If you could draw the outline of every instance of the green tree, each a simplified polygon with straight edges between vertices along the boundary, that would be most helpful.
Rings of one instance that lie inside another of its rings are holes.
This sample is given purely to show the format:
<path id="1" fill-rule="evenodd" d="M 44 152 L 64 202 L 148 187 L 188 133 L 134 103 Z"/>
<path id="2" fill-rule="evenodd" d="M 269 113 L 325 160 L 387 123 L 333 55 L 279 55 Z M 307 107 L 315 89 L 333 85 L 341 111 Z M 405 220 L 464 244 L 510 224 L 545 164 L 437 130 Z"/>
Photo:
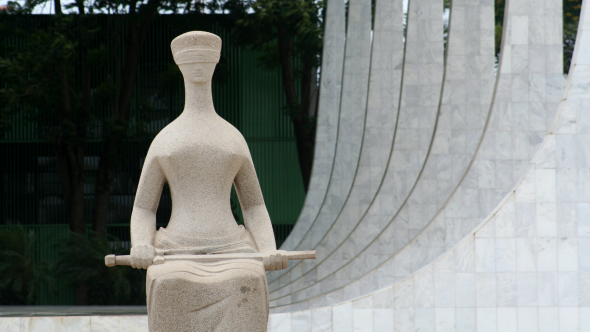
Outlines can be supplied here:
<path id="1" fill-rule="evenodd" d="M 21 225 L 15 224 L 11 224 L 6 227 L 0 228 L 0 305 L 32 305 L 36 303 L 41 287 L 45 286 L 51 293 L 56 291 L 55 281 L 51 276 L 51 266 L 48 262 L 35 259 L 35 249 L 38 245 L 34 230 L 25 230 Z"/>
<path id="2" fill-rule="evenodd" d="M 105 235 L 108 208 L 114 174 L 123 141 L 133 134 L 129 124 L 132 99 L 137 78 L 138 64 L 151 23 L 160 12 L 175 12 L 188 7 L 198 10 L 189 0 L 98 0 L 90 2 L 79 0 L 63 5 L 60 0 L 53 0 L 55 14 L 45 19 L 39 19 L 36 25 L 15 29 L 9 23 L 10 18 L 32 15 L 34 8 L 47 0 L 29 0 L 22 6 L 15 2 L 10 2 L 6 10 L 1 13 L 6 19 L 0 28 L 4 36 L 16 35 L 27 42 L 22 47 L 3 49 L 7 57 L 0 59 L 0 75 L 3 85 L 0 91 L 0 130 L 9 130 L 8 116 L 17 112 L 26 112 L 30 119 L 37 123 L 44 136 L 53 144 L 71 232 L 81 235 L 86 233 L 86 210 L 84 192 L 86 177 L 85 160 L 89 122 L 102 121 L 104 142 L 97 173 L 92 212 L 92 228 L 96 237 Z M 107 60 L 113 63 L 113 69 L 107 79 L 98 83 L 93 77 L 98 67 L 105 65 Z M 109 30 L 99 28 L 90 17 L 97 14 L 108 14 Z M 105 45 L 96 45 L 97 34 L 109 34 L 115 49 L 107 49 Z M 85 304 L 86 287 L 80 282 L 76 291 L 76 304 Z M 101 101 L 111 113 L 105 117 L 95 114 Z"/>
<path id="3" fill-rule="evenodd" d="M 59 168 L 59 174 L 63 187 L 71 229 L 75 232 L 83 234 L 85 230 L 83 186 L 85 174 L 83 167 L 84 150 L 86 137 L 85 132 L 88 119 L 88 108 L 83 106 L 82 98 L 88 98 L 88 93 L 83 96 L 70 85 L 74 74 L 73 67 L 67 64 L 75 59 L 78 45 L 71 40 L 71 28 L 74 24 L 73 17 L 59 18 L 55 17 L 41 25 L 13 31 L 6 24 L 2 28 L 2 34 L 15 35 L 29 41 L 19 50 L 13 50 L 8 58 L 0 59 L 0 73 L 5 87 L 0 90 L 0 97 L 3 105 L 4 113 L 26 112 L 30 119 L 36 121 L 54 144 Z"/>
<path id="4" fill-rule="evenodd" d="M 88 237 L 74 233 L 63 239 L 58 245 L 58 251 L 61 257 L 56 265 L 56 271 L 58 275 L 64 278 L 73 285 L 83 284 L 87 286 L 87 305 L 138 305 L 145 304 L 145 270 L 139 270 L 126 266 L 120 266 L 116 268 L 105 267 L 104 257 L 109 254 L 115 254 L 120 255 L 129 254 L 129 249 L 122 246 L 120 241 L 112 236 Z"/>
<path id="5" fill-rule="evenodd" d="M 563 19 L 564 53 L 564 73 L 569 73 L 571 62 L 573 55 L 574 46 L 576 38 L 582 2 L 582 0 L 564 0 L 563 5 L 564 21 Z"/>
<path id="6" fill-rule="evenodd" d="M 261 65 L 269 69 L 280 68 L 281 72 L 283 90 L 285 94 L 287 103 L 285 109 L 293 124 L 296 139 L 299 162 L 305 189 L 307 191 L 311 174 L 313 160 L 317 111 L 317 68 L 319 67 L 322 48 L 323 21 L 322 17 L 325 2 L 310 0 L 254 0 L 250 1 L 234 0 L 229 0 L 223 8 L 230 10 L 237 18 L 234 36 L 240 44 L 261 51 L 260 60 Z M 299 79 L 299 87 L 296 86 Z"/>

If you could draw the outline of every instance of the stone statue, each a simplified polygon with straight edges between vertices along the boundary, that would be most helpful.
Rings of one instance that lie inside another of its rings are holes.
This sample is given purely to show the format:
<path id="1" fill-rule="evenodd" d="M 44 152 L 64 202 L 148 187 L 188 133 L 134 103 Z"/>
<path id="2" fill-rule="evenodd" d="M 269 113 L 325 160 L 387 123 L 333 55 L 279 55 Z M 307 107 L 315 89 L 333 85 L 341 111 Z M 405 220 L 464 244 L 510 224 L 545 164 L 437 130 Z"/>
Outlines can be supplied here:
<path id="1" fill-rule="evenodd" d="M 265 272 L 286 268 L 289 255 L 277 250 L 270 219 L 264 201 L 247 144 L 240 132 L 214 112 L 210 81 L 219 58 L 222 42 L 218 36 L 206 32 L 194 31 L 177 36 L 171 43 L 172 54 L 184 77 L 186 102 L 183 113 L 160 132 L 153 141 L 147 154 L 139 182 L 131 218 L 131 255 L 124 261 L 107 256 L 106 265 L 127 264 L 135 268 L 147 268 L 146 291 L 150 331 L 266 331 L 268 316 L 268 289 Z M 156 230 L 156 212 L 165 181 L 169 185 L 173 202 L 171 218 L 167 227 Z M 233 183 L 242 208 L 245 227 L 235 222 L 230 205 L 230 194 Z M 162 256 L 176 253 L 193 255 Z"/>

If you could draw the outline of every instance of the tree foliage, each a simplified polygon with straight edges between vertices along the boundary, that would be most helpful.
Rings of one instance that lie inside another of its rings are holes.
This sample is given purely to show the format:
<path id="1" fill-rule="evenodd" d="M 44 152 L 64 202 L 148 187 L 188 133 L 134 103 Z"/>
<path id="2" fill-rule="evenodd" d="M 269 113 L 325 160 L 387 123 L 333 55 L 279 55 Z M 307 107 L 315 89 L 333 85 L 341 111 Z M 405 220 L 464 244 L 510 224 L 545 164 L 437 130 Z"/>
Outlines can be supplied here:
<path id="1" fill-rule="evenodd" d="M 64 117 L 62 106 L 59 69 L 56 65 L 59 61 L 71 64 L 65 73 L 70 81 L 76 81 L 73 63 L 79 55 L 78 52 L 79 44 L 86 40 L 73 40 L 72 35 L 73 17 L 67 17 L 60 20 L 49 20 L 46 25 L 24 30 L 18 29 L 11 34 L 28 41 L 22 48 L 15 50 L 10 58 L 0 58 L 0 73 L 5 87 L 0 90 L 0 106 L 5 114 L 12 114 L 24 111 L 29 119 L 39 124 L 42 132 L 41 137 L 52 140 L 60 133 L 64 135 L 65 139 L 73 142 L 77 139 L 76 130 L 76 123 L 80 121 L 80 113 L 82 98 L 82 92 L 73 85 L 69 90 L 72 103 L 72 117 Z M 0 30 L 4 35 L 9 34 L 10 27 L 2 26 Z M 94 56 L 94 62 L 99 62 L 98 55 Z M 91 50 L 95 54 L 100 50 Z"/>
<path id="2" fill-rule="evenodd" d="M 64 278 L 72 285 L 82 284 L 86 286 L 87 305 L 139 305 L 145 303 L 145 271 L 136 269 L 126 266 L 119 266 L 115 268 L 105 267 L 104 258 L 107 254 L 128 255 L 130 250 L 125 248 L 119 240 L 111 236 L 84 236 L 73 233 L 61 241 L 58 246 L 60 258 L 56 266 L 56 271 L 58 275 Z"/>
<path id="3" fill-rule="evenodd" d="M 0 126 L 5 130 L 11 127 L 7 117 L 17 112 L 24 112 L 30 120 L 35 122 L 40 131 L 39 136 L 48 140 L 54 146 L 60 180 L 62 186 L 71 231 L 82 236 L 86 235 L 86 210 L 91 209 L 93 233 L 100 237 L 105 234 L 113 177 L 125 141 L 134 134 L 130 123 L 131 103 L 137 78 L 138 64 L 146 37 L 152 22 L 159 11 L 176 11 L 189 5 L 189 0 L 100 0 L 88 2 L 80 0 L 62 4 L 60 0 L 54 0 L 55 14 L 33 26 L 17 29 L 3 25 L 4 36 L 20 36 L 25 43 L 18 48 L 5 49 L 6 58 L 0 59 L 0 74 L 3 84 L 0 94 Z M 101 103 L 110 114 L 100 118 L 103 142 L 94 190 L 94 205 L 87 208 L 85 199 L 86 173 L 85 160 L 89 123 L 98 119 L 95 113 Z M 46 1 L 29 0 L 23 6 L 11 1 L 7 10 L 0 13 L 3 17 L 31 15 L 35 7 Z M 124 24 L 114 24 L 113 15 L 107 16 L 109 23 L 107 30 L 98 28 L 90 17 L 94 14 L 114 14 Z M 110 74 L 101 82 L 97 82 L 96 68 L 105 64 L 107 56 L 112 63 Z M 113 49 L 107 49 L 106 45 L 95 43 L 95 37 L 99 34 L 110 34 Z M 85 304 L 85 286 L 79 282 L 76 292 L 76 304 Z"/>
<path id="4" fill-rule="evenodd" d="M 324 1 L 296 0 L 257 0 L 253 1 L 238 1 L 239 5 L 229 7 L 242 16 L 235 21 L 237 26 L 234 30 L 235 38 L 243 45 L 248 45 L 263 52 L 260 57 L 262 65 L 273 69 L 280 66 L 278 49 L 277 44 L 280 33 L 284 33 L 284 38 L 293 40 L 293 46 L 297 56 L 303 61 L 308 62 L 314 67 L 318 67 L 322 48 L 323 21 L 321 16 L 325 5 Z M 228 7 L 232 5 L 228 3 Z"/>
<path id="5" fill-rule="evenodd" d="M 56 291 L 55 281 L 50 272 L 52 268 L 51 264 L 45 261 L 35 259 L 35 250 L 39 245 L 34 230 L 25 230 L 20 224 L 9 224 L 8 227 L 0 228 L 0 305 L 29 305 L 36 304 L 41 287 L 45 287 L 51 294 Z"/>
<path id="6" fill-rule="evenodd" d="M 291 118 L 295 132 L 299 162 L 306 192 L 310 178 L 314 152 L 317 99 L 314 95 L 317 91 L 317 69 L 320 65 L 322 46 L 324 1 L 304 0 L 254 0 L 250 1 L 230 0 L 225 5 L 237 18 L 234 33 L 236 40 L 240 44 L 260 51 L 259 61 L 262 67 L 269 69 L 280 68 L 281 72 L 283 89 L 287 103 L 284 108 L 284 112 Z M 296 86 L 298 80 L 300 85 Z"/>
<path id="7" fill-rule="evenodd" d="M 563 25 L 564 47 L 564 73 L 569 73 L 571 62 L 573 55 L 574 46 L 576 38 L 580 14 L 581 10 L 582 0 L 564 0 L 563 5 L 564 18 Z"/>

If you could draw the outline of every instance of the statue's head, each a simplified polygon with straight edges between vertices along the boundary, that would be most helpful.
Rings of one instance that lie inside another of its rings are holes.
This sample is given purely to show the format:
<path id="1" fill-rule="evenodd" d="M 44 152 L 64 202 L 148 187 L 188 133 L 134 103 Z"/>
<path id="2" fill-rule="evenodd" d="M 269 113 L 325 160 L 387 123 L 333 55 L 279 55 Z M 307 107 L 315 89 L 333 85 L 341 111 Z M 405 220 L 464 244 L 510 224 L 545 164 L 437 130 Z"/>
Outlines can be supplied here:
<path id="1" fill-rule="evenodd" d="M 219 60 L 222 43 L 221 38 L 214 34 L 202 31 L 192 31 L 183 34 L 175 38 L 171 43 L 171 48 L 174 60 L 179 67 L 185 79 L 195 83 L 206 83 L 211 80 L 215 67 Z"/>

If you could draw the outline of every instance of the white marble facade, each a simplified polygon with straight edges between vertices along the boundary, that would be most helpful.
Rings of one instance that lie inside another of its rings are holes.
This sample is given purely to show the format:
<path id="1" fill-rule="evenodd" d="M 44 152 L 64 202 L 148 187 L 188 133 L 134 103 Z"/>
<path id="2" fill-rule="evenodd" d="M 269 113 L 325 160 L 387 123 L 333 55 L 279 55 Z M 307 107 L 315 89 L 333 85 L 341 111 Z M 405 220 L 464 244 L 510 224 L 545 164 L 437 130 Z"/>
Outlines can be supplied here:
<path id="1" fill-rule="evenodd" d="M 561 69 L 561 1 L 513 0 L 507 2 L 501 60 L 494 81 L 490 47 L 493 1 L 455 1 L 451 8 L 451 20 L 442 93 L 429 154 L 412 190 L 387 226 L 367 221 L 373 214 L 364 214 L 356 229 L 364 228 L 368 238 L 354 237 L 354 229 L 336 249 L 348 246 L 330 265 L 337 277 L 330 279 L 330 272 L 320 272 L 334 254 L 328 252 L 307 275 L 303 274 L 304 284 L 294 278 L 283 284 L 289 291 L 275 297 L 274 306 L 269 322 L 269 331 L 488 331 L 501 332 L 590 331 L 590 5 L 584 1 L 572 67 L 564 90 Z M 408 33 L 411 25 L 412 4 L 421 0 L 409 0 Z M 402 80 L 400 116 L 403 112 L 403 91 L 407 83 Z M 302 285 L 301 291 L 288 285 Z M 294 273 L 295 268 L 276 280 Z"/>
<path id="2" fill-rule="evenodd" d="M 494 78 L 494 4 L 492 0 L 473 1 L 457 0 L 452 2 L 446 59 L 443 72 L 442 35 L 442 2 L 434 0 L 414 0 L 409 2 L 406 46 L 402 48 L 396 44 L 404 33 L 395 23 L 402 13 L 379 8 L 401 8 L 401 0 L 382 0 L 377 2 L 375 38 L 373 45 L 371 68 L 385 68 L 371 71 L 367 110 L 359 109 L 357 113 L 366 114 L 364 138 L 359 165 L 350 191 L 341 191 L 340 205 L 326 204 L 306 236 L 299 240 L 299 248 L 315 248 L 318 252 L 318 260 L 292 265 L 290 269 L 269 274 L 269 287 L 273 313 L 324 307 L 367 294 L 405 278 L 411 273 L 428 264 L 469 232 L 493 209 L 521 175 L 547 129 L 547 119 L 553 117 L 564 80 L 558 63 L 562 61 L 560 20 L 561 4 L 560 0 L 512 0 L 507 5 L 503 50 L 511 50 L 510 56 L 502 55 L 497 74 Z M 544 30 L 544 36 L 525 39 L 516 34 L 511 21 L 531 21 L 526 30 Z M 402 80 L 400 84 L 374 84 L 385 75 Z M 400 95 L 399 107 L 395 108 L 395 98 L 389 98 L 389 105 L 382 97 Z M 343 189 L 338 178 L 333 178 L 328 186 Z M 379 55 L 382 48 L 391 49 L 386 59 Z M 386 126 L 392 118 L 393 133 L 388 134 Z M 386 66 L 391 63 L 390 68 L 402 68 L 401 76 Z M 372 105 L 383 106 L 376 113 Z M 535 10 L 522 11 L 534 4 Z M 381 31 L 379 22 L 387 22 Z M 514 90 L 527 96 L 516 95 Z"/>
<path id="3" fill-rule="evenodd" d="M 0 331 L 5 332 L 148 332 L 148 322 L 147 315 L 130 315 L 128 316 L 66 316 L 44 317 L 4 317 L 0 318 Z"/>
<path id="4" fill-rule="evenodd" d="M 312 171 L 313 175 L 310 182 L 304 205 L 296 224 L 290 235 L 282 245 L 285 250 L 293 250 L 299 243 L 304 234 L 306 234 L 318 213 L 326 194 L 331 177 L 338 131 L 338 125 L 340 110 L 340 101 L 342 85 L 342 69 L 344 58 L 345 36 L 345 9 L 344 2 L 335 2 L 327 8 L 326 21 L 324 29 L 324 43 L 325 47 L 322 58 L 322 76 L 319 99 L 314 161 Z"/>

